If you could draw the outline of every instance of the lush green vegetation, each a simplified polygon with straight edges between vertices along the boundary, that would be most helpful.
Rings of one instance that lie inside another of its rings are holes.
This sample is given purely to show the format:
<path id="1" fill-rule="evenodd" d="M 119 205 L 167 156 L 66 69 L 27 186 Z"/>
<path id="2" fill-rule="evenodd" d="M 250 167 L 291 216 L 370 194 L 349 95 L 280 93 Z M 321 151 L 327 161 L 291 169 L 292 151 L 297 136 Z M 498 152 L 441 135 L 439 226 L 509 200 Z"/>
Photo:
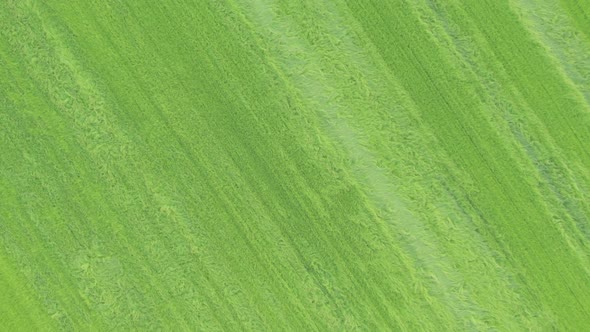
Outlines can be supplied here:
<path id="1" fill-rule="evenodd" d="M 219 0 L 170 0 L 147 5 L 145 1 L 0 0 L 0 294 L 0 327 L 4 330 L 125 330 L 129 329 L 202 330 L 502 330 L 588 330 L 590 326 L 590 8 L 584 1 L 483 0 L 479 1 Z"/>

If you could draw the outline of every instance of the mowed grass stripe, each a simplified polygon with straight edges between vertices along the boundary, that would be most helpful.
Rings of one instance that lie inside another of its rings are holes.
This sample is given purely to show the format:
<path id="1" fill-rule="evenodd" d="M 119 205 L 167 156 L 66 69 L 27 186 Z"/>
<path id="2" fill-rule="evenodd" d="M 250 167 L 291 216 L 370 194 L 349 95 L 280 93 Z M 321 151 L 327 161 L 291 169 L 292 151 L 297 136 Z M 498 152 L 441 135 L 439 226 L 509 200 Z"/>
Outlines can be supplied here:
<path id="1" fill-rule="evenodd" d="M 490 287 L 487 294 L 483 293 L 481 285 L 483 279 L 476 280 L 477 284 L 473 285 L 473 293 L 479 293 L 479 296 L 478 300 L 480 304 L 486 303 L 486 308 L 492 308 L 490 307 L 498 308 L 498 307 L 506 309 L 505 314 L 511 317 L 513 316 L 516 308 L 521 306 L 522 300 L 520 300 L 513 294 L 502 294 L 506 297 L 499 297 L 497 290 L 499 288 Z M 493 268 L 499 263 L 494 261 L 497 258 L 487 257 L 491 253 L 487 250 L 483 255 L 486 259 L 485 263 L 477 267 L 480 268 L 487 265 L 490 270 L 488 274 L 480 276 L 483 278 L 489 277 L 489 275 L 497 274 L 499 272 L 497 268 Z M 442 154 L 432 151 L 432 146 L 437 144 L 435 143 L 431 143 L 429 144 L 424 144 L 422 148 L 418 148 L 422 151 L 428 151 L 430 155 L 434 155 L 436 153 L 437 157 L 437 163 L 446 168 L 445 170 L 438 171 L 442 173 L 450 171 L 447 167 L 453 167 L 449 165 L 445 165 L 448 161 L 441 160 Z M 433 168 L 433 166 L 420 165 L 418 169 L 417 169 L 422 178 L 427 177 L 427 174 L 436 173 L 438 172 L 428 168 Z M 508 310 L 506 302 L 501 305 L 492 305 L 486 301 L 506 301 L 508 298 L 512 298 L 511 300 L 516 307 L 512 310 Z M 465 258 L 465 250 L 466 242 L 460 242 L 457 249 L 461 248 L 459 252 L 463 252 L 462 256 L 458 254 L 450 256 L 455 260 L 460 261 Z M 432 220 L 428 220 L 432 218 L 432 212 L 429 212 L 429 216 L 424 218 L 429 222 L 432 222 L 433 226 L 441 231 L 442 226 L 440 225 L 442 221 L 434 222 Z M 428 197 L 429 200 L 433 201 L 435 197 L 439 197 L 443 202 L 444 200 L 440 197 L 440 193 L 432 195 L 422 196 L 424 198 Z M 372 143 L 372 147 L 380 144 L 376 142 L 389 142 L 385 139 L 376 139 Z M 404 161 L 403 163 L 399 162 L 399 156 L 397 156 L 398 164 L 394 169 L 406 163 L 413 163 L 410 161 Z M 379 151 L 379 155 L 386 156 L 388 152 L 385 148 Z M 486 246 L 486 244 L 481 242 L 474 242 L 477 247 Z M 496 282 L 500 282 L 505 283 L 510 281 L 506 280 L 496 279 Z M 411 169 L 406 170 L 406 176 L 412 174 Z M 422 204 L 420 207 L 415 210 L 417 212 L 425 208 Z M 478 231 L 473 234 L 478 237 L 481 230 L 481 226 Z M 402 183 L 404 176 L 400 176 L 397 181 Z M 465 238 L 458 236 L 462 241 L 466 241 L 464 239 L 473 237 L 465 236 Z M 413 188 L 416 189 L 416 179 L 412 183 Z M 421 137 L 428 137 L 428 134 L 423 132 Z M 444 197 L 445 200 L 456 199 L 452 197 Z M 457 229 L 450 233 L 447 233 L 447 237 L 451 234 L 456 233 Z M 416 141 L 409 141 L 408 144 L 416 144 Z M 465 273 L 464 278 L 473 277 Z M 410 128 L 415 131 L 419 129 L 415 127 Z M 497 242 L 498 237 L 493 238 L 494 242 Z M 508 319 L 503 319 L 502 322 L 507 323 Z M 452 181 L 448 177 L 444 181 Z M 506 278 L 504 271 L 501 275 L 505 275 L 501 278 Z M 469 284 L 464 284 L 465 288 L 469 287 Z M 410 108 L 412 106 L 404 105 L 404 107 Z M 395 110 L 402 113 L 405 110 Z M 361 114 L 362 112 L 358 111 L 354 114 Z M 442 242 L 448 246 L 449 242 Z M 468 265 L 472 265 L 477 264 L 472 262 Z M 446 231 L 443 231 L 441 235 L 439 232 L 439 237 Z M 370 134 L 376 136 L 375 132 Z M 357 124 L 359 120 L 353 122 Z M 398 131 L 399 130 L 392 129 L 392 131 Z M 414 158 L 418 158 L 420 156 L 414 156 Z M 481 255 L 478 260 L 482 259 Z M 355 117 L 360 118 L 360 115 Z M 393 152 L 393 149 L 388 150 Z M 491 318 L 489 315 L 487 319 Z M 375 127 L 373 122 L 373 128 Z M 466 225 L 462 227 L 468 227 Z M 497 313 L 493 314 L 497 316 Z M 426 213 L 424 213 L 425 217 Z"/>
<path id="2" fill-rule="evenodd" d="M 465 173 L 471 173 L 473 177 L 477 179 L 482 189 L 481 196 L 473 198 L 478 204 L 485 208 L 485 212 L 492 221 L 496 221 L 496 226 L 500 228 L 500 232 L 507 237 L 512 237 L 512 251 L 518 250 L 520 256 L 522 245 L 531 246 L 539 248 L 532 251 L 522 252 L 523 257 L 529 257 L 523 262 L 531 271 L 529 277 L 534 280 L 538 279 L 541 275 L 536 262 L 547 260 L 543 265 L 548 266 L 553 266 L 558 262 L 551 260 L 540 240 L 548 240 L 556 238 L 551 233 L 551 228 L 544 228 L 542 232 L 534 228 L 528 230 L 520 236 L 514 235 L 525 230 L 513 224 L 508 230 L 507 220 L 529 220 L 529 222 L 537 223 L 543 220 L 552 220 L 534 205 L 539 204 L 519 197 L 527 197 L 531 194 L 512 195 L 521 191 L 513 186 L 519 182 L 512 171 L 502 172 L 510 166 L 501 164 L 503 157 L 502 150 L 496 147 L 494 150 L 486 149 L 487 156 L 485 164 L 478 160 L 483 157 L 477 150 L 489 146 L 467 129 L 467 135 L 462 137 L 457 133 L 461 133 L 448 125 L 457 114 L 450 113 L 451 109 L 455 112 L 462 110 L 468 105 L 473 107 L 478 104 L 467 95 L 462 97 L 461 102 L 452 94 L 444 94 L 448 97 L 439 97 L 453 104 L 444 114 L 446 118 L 437 117 L 434 109 L 426 103 L 428 99 L 417 102 L 421 107 L 436 124 L 433 128 L 440 133 L 439 138 L 444 141 L 454 142 L 454 146 L 458 146 L 458 142 L 467 142 L 460 148 L 473 150 L 473 156 L 479 156 L 476 160 L 467 153 L 461 153 L 458 164 L 468 165 Z M 376 30 L 369 30 L 375 39 L 374 43 L 382 48 L 382 55 L 399 74 L 401 81 L 406 80 L 406 88 L 418 98 L 418 91 L 433 83 L 444 81 L 449 88 L 454 87 L 453 91 L 463 91 L 459 86 L 455 87 L 456 81 L 447 73 L 442 72 L 434 66 L 436 50 L 431 50 L 428 55 L 410 51 L 405 51 L 410 54 L 404 54 L 404 45 L 407 45 L 407 40 L 402 39 L 393 27 L 394 23 L 388 25 L 384 19 L 382 25 L 366 25 L 365 29 L 378 29 Z M 564 292 L 553 292 L 554 297 L 558 294 L 573 297 L 570 303 L 576 303 L 576 297 L 569 290 L 570 285 L 577 285 L 577 294 L 582 290 L 580 281 L 572 276 L 582 276 L 584 272 L 574 272 L 569 275 L 570 282 L 563 283 L 561 277 L 557 278 L 555 274 L 550 275 L 554 281 L 546 283 L 553 286 L 542 291 L 544 295 L 551 293 L 558 287 L 566 288 Z M 359 21 L 368 22 L 380 22 L 374 19 L 391 12 L 405 11 L 401 8 L 391 9 L 378 11 L 374 8 L 367 8 L 363 10 L 352 7 L 355 13 L 364 14 L 371 13 L 371 18 L 365 17 Z M 463 115 L 460 123 L 471 124 L 473 128 L 478 128 L 478 135 L 485 134 L 485 128 L 480 127 L 482 122 L 474 122 L 469 120 L 477 117 L 477 112 L 471 112 L 469 116 Z M 420 32 L 416 31 L 412 36 L 412 49 L 427 49 L 420 46 L 419 41 Z M 569 258 L 571 265 L 563 265 L 566 270 L 570 268 L 575 271 L 579 266 L 567 251 L 564 256 Z M 522 243 L 519 239 L 526 238 L 525 233 L 536 233 L 537 241 Z M 422 98 L 426 96 L 436 96 L 438 91 L 445 91 L 440 84 L 437 89 L 429 88 L 432 92 L 428 94 L 419 94 Z M 412 31 L 409 26 L 404 26 L 404 20 L 397 20 L 395 24 L 400 25 L 401 31 Z M 513 207 L 502 211 L 497 210 L 491 202 L 494 201 L 505 207 Z M 457 154 L 451 146 L 447 146 L 447 150 L 452 157 L 457 158 Z M 409 77 L 417 77 L 424 77 L 419 80 L 408 81 Z M 378 30 L 391 25 L 391 30 L 385 30 L 390 33 Z M 518 216 L 523 212 L 528 210 L 534 214 Z M 446 105 L 443 100 L 429 105 Z M 393 43 L 397 46 L 397 51 L 391 48 L 386 48 Z M 389 40 L 386 44 L 381 38 L 388 35 Z M 511 199 L 507 200 L 502 196 L 510 193 Z M 432 74 L 425 74 L 423 70 L 432 71 Z M 478 142 L 477 146 L 469 143 L 470 141 Z M 491 172 L 490 164 L 496 169 Z M 408 66 L 404 66 L 402 60 L 407 62 Z M 489 136 L 490 141 L 494 141 L 493 136 Z M 417 68 L 417 64 L 421 64 L 421 68 Z M 563 312 L 567 317 L 570 313 Z M 562 307 L 553 309 L 559 311 Z M 436 108 L 440 113 L 441 107 Z M 472 170 L 479 170 L 474 174 Z M 503 223 L 497 223 L 504 219 Z M 552 302 L 548 298 L 546 302 Z M 528 204 L 530 211 L 526 208 Z M 434 78 L 438 78 L 432 83 Z M 505 190 L 510 187 L 510 191 Z M 506 214 L 510 210 L 510 215 Z M 554 286 L 556 282 L 559 286 Z"/>
<path id="3" fill-rule="evenodd" d="M 563 152 L 563 142 L 567 141 L 563 136 L 572 136 L 579 141 L 578 134 L 581 133 L 585 134 L 588 131 L 582 129 L 585 122 L 583 119 L 588 117 L 587 107 L 584 103 L 580 103 L 575 106 L 568 106 L 572 112 L 577 112 L 578 116 L 570 116 L 561 112 L 561 108 L 550 113 L 555 114 L 560 114 L 562 117 L 562 121 L 552 120 L 547 120 L 540 116 L 540 117 L 546 130 L 541 129 L 542 134 L 546 133 L 550 135 L 548 139 L 551 143 L 544 145 L 549 146 L 556 145 L 561 147 L 561 151 L 558 150 L 553 153 L 558 156 Z M 562 172 L 569 175 L 571 179 L 575 179 L 573 182 L 581 185 L 585 187 L 587 182 L 587 167 L 584 166 L 584 162 L 578 162 L 569 158 L 568 159 L 569 161 L 566 166 L 562 164 L 563 170 Z M 548 124 L 552 126 L 560 123 L 572 121 L 573 118 L 580 120 L 580 129 L 572 129 L 568 123 L 558 131 L 558 134 L 551 134 L 556 132 L 552 131 L 547 128 Z M 573 212 L 569 212 L 577 219 L 580 219 L 577 226 L 579 227 L 584 225 L 584 219 L 588 220 L 583 214 L 577 213 L 572 209 L 571 205 L 564 201 L 566 208 Z M 542 79 L 540 77 L 533 82 L 563 82 L 567 87 L 567 83 L 557 77 L 553 78 L 549 78 L 549 77 Z M 584 192 L 571 188 L 568 192 L 568 196 L 575 194 L 579 197 L 584 197 Z M 534 105 L 527 99 L 526 103 L 533 109 L 537 110 L 541 109 L 538 106 Z M 520 76 L 521 82 L 515 81 L 517 86 L 525 86 L 523 79 L 523 76 Z M 567 146 L 576 145 L 583 149 L 582 145 L 580 145 L 570 141 Z M 490 41 L 489 45 L 501 45 L 495 41 Z M 520 71 L 513 68 L 515 70 L 507 72 L 514 74 Z M 528 73 L 537 73 L 537 71 L 528 70 Z M 533 100 L 538 101 L 541 96 L 539 95 Z M 526 68 L 523 61 L 523 65 L 517 68 Z M 584 228 L 577 230 L 586 233 Z M 519 34 L 519 36 L 527 36 L 524 32 L 523 34 Z M 583 153 L 577 157 L 584 158 Z M 472 22 L 476 22 L 478 20 L 473 18 Z M 584 202 L 584 200 L 580 198 L 579 202 Z M 577 232 L 573 228 L 570 232 Z M 522 94 L 525 99 L 527 94 Z M 575 101 L 581 101 L 580 99 L 576 98 Z M 565 102 L 561 102 L 560 105 L 566 104 Z M 563 98 L 564 94 L 559 96 Z M 540 91 L 538 89 L 534 91 Z M 583 203 L 581 204 L 588 205 Z"/>
<path id="4" fill-rule="evenodd" d="M 475 77 L 470 77 L 469 80 L 481 80 L 485 92 L 494 92 L 485 98 L 488 106 L 496 111 L 490 112 L 495 118 L 492 123 L 497 129 L 508 126 L 502 134 L 505 144 L 516 146 L 511 155 L 517 159 L 519 165 L 528 164 L 534 167 L 537 176 L 527 180 L 533 185 L 538 185 L 538 189 L 550 205 L 553 212 L 552 223 L 580 258 L 587 270 L 588 263 L 587 244 L 587 213 L 584 213 L 588 206 L 583 185 L 576 174 L 569 170 L 567 165 L 558 158 L 561 154 L 552 139 L 543 128 L 543 124 L 539 121 L 518 92 L 517 87 L 508 78 L 500 62 L 495 61 L 487 44 L 472 23 L 455 25 L 449 29 L 461 57 L 474 71 Z M 445 16 L 441 20 L 462 22 L 465 14 L 460 4 L 453 5 L 449 3 L 435 9 Z M 474 43 L 467 42 L 470 38 L 485 47 L 475 48 Z M 505 80 L 499 90 L 496 81 Z M 489 68 L 481 67 L 485 64 L 495 65 Z M 445 26 L 450 27 L 449 23 L 445 21 Z M 526 115 L 527 122 L 523 121 Z M 565 176 L 568 180 L 564 181 Z"/>
<path id="5" fill-rule="evenodd" d="M 590 115 L 590 110 L 580 97 L 568 92 L 570 87 L 552 66 L 552 64 L 537 43 L 530 37 L 521 23 L 516 20 L 516 15 L 507 7 L 489 3 L 465 7 L 467 13 L 473 17 L 479 13 L 494 10 L 502 11 L 502 15 L 498 15 L 496 20 L 491 20 L 484 25 L 484 21 L 473 18 L 473 22 L 485 36 L 493 50 L 495 56 L 500 59 L 514 82 L 520 87 L 519 91 L 527 101 L 528 105 L 535 110 L 537 115 L 541 120 L 562 151 L 572 162 L 577 161 L 587 165 L 589 161 L 590 154 L 584 147 L 584 143 L 588 141 L 590 133 L 587 126 Z M 581 173 L 584 179 L 588 179 L 588 170 L 583 168 L 575 170 Z M 547 68 L 542 72 L 535 71 L 533 68 Z"/>
<path id="6" fill-rule="evenodd" d="M 588 190 L 586 176 L 586 166 L 572 161 L 567 162 L 557 143 L 561 138 L 552 137 L 545 127 L 543 122 L 538 118 L 532 108 L 518 91 L 518 85 L 514 84 L 504 75 L 504 86 L 513 86 L 508 92 L 512 99 L 518 101 L 516 111 L 522 114 L 527 114 L 528 121 L 519 126 L 522 132 L 518 135 L 529 158 L 534 162 L 539 178 L 539 188 L 548 201 L 552 203 L 550 208 L 556 213 L 551 224 L 558 228 L 573 250 L 577 252 L 586 270 L 588 266 L 588 246 L 590 237 L 588 231 L 588 216 L 590 212 L 587 197 Z M 584 116 L 585 111 L 581 107 L 579 115 Z M 569 66 L 572 64 L 566 61 L 563 66 Z"/>
<path id="7" fill-rule="evenodd" d="M 301 67 L 288 68 L 283 66 L 284 70 L 288 73 L 287 76 L 293 76 L 292 69 L 299 71 L 306 72 L 311 73 L 309 72 L 314 72 L 314 68 L 310 66 L 309 68 Z M 267 19 L 273 19 L 270 12 L 259 12 L 261 16 Z M 303 96 L 307 98 L 310 98 L 308 93 L 304 91 Z M 277 58 L 285 58 L 285 55 L 276 55 Z M 279 22 L 278 17 L 274 17 L 275 22 Z M 328 96 L 321 96 L 321 98 L 331 98 Z M 295 89 L 301 89 L 301 86 L 296 86 Z M 285 26 L 285 23 L 279 23 L 277 24 Z M 297 31 L 297 29 L 290 29 L 290 31 Z M 326 105 L 319 104 L 320 107 L 324 107 Z M 284 42 L 279 42 L 279 44 L 287 44 Z M 260 6 L 268 6 L 261 3 Z M 312 54 L 309 51 L 304 54 Z M 283 14 L 288 16 L 288 13 Z M 293 42 L 295 43 L 290 44 L 297 44 L 297 42 Z M 269 10 L 271 8 L 265 7 Z M 316 88 L 316 94 L 318 91 Z M 260 7 L 257 9 L 260 10 Z M 301 49 L 302 51 L 305 49 Z"/>
<path id="8" fill-rule="evenodd" d="M 587 74 L 590 70 L 590 40 L 576 28 L 576 23 L 565 8 L 558 2 L 544 3 L 540 3 L 528 0 L 512 0 L 511 5 L 518 14 L 523 16 L 523 23 L 531 35 L 536 36 L 540 43 L 547 48 L 549 54 L 551 54 L 559 64 L 560 69 L 571 81 L 585 98 L 586 104 L 590 105 L 590 78 Z"/>
<path id="9" fill-rule="evenodd" d="M 423 177 L 426 172 L 427 175 L 429 171 L 431 172 L 432 170 L 428 170 L 428 167 L 421 166 L 423 167 L 419 169 L 422 171 L 422 175 Z M 517 299 L 513 299 L 515 305 L 521 306 L 520 305 L 521 301 Z M 488 295 L 487 297 L 480 297 L 480 300 L 485 299 L 490 300 L 494 297 L 492 297 Z M 513 315 L 514 311 L 507 310 L 506 313 L 508 315 Z M 494 288 L 490 288 L 490 289 L 493 293 L 497 294 L 497 290 L 494 290 Z M 488 263 L 490 267 L 494 265 L 493 261 Z M 469 279 L 470 276 L 466 275 L 462 276 L 466 279 Z M 477 288 L 482 288 L 480 287 L 475 287 L 477 293 L 481 291 Z M 490 305 L 486 305 L 486 309 L 487 308 L 493 307 Z M 426 150 L 422 149 L 423 153 L 424 154 Z M 505 303 L 501 306 L 506 307 Z M 494 238 L 495 241 L 497 241 L 497 238 Z M 415 130 L 417 128 L 411 128 Z M 466 248 L 462 248 L 463 251 Z M 460 256 L 459 256 L 455 258 L 460 258 Z M 440 163 L 443 164 L 442 160 Z M 382 140 L 380 141 L 384 141 L 386 140 Z M 430 153 L 434 154 L 434 152 Z M 447 179 L 447 181 L 449 180 L 451 179 Z M 357 123 L 357 121 L 354 122 Z M 445 163 L 447 163 L 446 160 Z M 423 209 L 423 207 L 420 208 Z M 356 112 L 359 113 L 361 112 Z M 424 145 L 427 146 L 429 145 Z M 444 170 L 447 171 L 449 170 Z M 465 255 L 460 255 L 463 256 Z M 499 301 L 499 296 L 498 299 Z"/>
<path id="10" fill-rule="evenodd" d="M 543 125 L 517 91 L 518 87 L 511 82 L 500 62 L 495 61 L 487 42 L 483 38 L 473 23 L 450 26 L 449 21 L 464 22 L 465 15 L 461 5 L 447 3 L 444 7 L 440 5 L 435 7 L 455 45 L 459 56 L 470 67 L 475 76 L 469 77 L 469 81 L 480 80 L 483 87 L 481 91 L 489 93 L 485 98 L 487 107 L 493 109 L 491 123 L 497 129 L 506 127 L 503 132 L 499 131 L 504 143 L 516 147 L 510 155 L 518 160 L 519 165 L 528 164 L 535 169 L 536 176 L 527 180 L 533 185 L 539 184 L 538 190 L 551 205 L 551 209 L 555 212 L 552 222 L 566 240 L 571 248 L 576 251 L 586 267 L 588 258 L 587 251 L 588 240 L 587 223 L 588 207 L 583 184 L 579 180 L 579 176 L 570 170 L 566 164 L 556 157 L 561 155 L 553 139 L 547 135 Z M 500 89 L 496 81 L 505 80 Z M 483 64 L 494 65 L 486 69 Z M 476 45 L 468 40 L 477 41 Z M 483 47 L 475 48 L 478 43 Z M 527 122 L 523 121 L 526 115 Z"/>

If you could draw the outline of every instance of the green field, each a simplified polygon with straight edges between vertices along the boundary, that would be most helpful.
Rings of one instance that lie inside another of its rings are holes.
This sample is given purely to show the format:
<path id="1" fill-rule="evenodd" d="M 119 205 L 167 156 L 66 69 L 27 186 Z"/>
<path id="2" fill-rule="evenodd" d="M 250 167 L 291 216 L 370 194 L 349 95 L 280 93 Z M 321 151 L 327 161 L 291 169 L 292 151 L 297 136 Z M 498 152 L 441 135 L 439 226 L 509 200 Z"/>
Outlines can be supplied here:
<path id="1" fill-rule="evenodd" d="M 0 331 L 220 330 L 233 331 L 590 331 L 590 2 L 583 0 L 129 0 L 0 0 Z"/>

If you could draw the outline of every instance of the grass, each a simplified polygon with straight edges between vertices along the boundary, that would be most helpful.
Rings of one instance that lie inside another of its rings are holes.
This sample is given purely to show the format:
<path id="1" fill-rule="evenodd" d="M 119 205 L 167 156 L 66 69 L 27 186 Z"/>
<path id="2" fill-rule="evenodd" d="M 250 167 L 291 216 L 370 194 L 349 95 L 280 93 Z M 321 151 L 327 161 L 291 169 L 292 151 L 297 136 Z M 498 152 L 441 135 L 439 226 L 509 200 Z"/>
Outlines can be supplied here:
<path id="1" fill-rule="evenodd" d="M 138 1 L 7 1 L 0 2 L 0 290 L 0 327 L 9 330 L 394 330 L 420 331 L 451 330 L 587 330 L 590 311 L 590 122 L 588 6 L 572 0 L 548 5 L 527 0 L 465 2 L 461 1 L 274 1 L 268 0 L 166 1 L 150 6 Z"/>

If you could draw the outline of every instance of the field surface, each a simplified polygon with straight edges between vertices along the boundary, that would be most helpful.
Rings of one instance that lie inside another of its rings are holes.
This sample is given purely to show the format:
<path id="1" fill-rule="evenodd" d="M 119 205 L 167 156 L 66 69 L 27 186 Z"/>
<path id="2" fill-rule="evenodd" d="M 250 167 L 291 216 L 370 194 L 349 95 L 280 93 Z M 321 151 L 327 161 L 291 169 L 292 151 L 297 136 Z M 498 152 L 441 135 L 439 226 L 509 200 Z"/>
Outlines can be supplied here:
<path id="1" fill-rule="evenodd" d="M 164 1 L 78 0 L 0 0 L 0 330 L 99 331 L 148 330 L 259 331 L 590 331 L 590 2 L 582 0 L 168 0 Z"/>

